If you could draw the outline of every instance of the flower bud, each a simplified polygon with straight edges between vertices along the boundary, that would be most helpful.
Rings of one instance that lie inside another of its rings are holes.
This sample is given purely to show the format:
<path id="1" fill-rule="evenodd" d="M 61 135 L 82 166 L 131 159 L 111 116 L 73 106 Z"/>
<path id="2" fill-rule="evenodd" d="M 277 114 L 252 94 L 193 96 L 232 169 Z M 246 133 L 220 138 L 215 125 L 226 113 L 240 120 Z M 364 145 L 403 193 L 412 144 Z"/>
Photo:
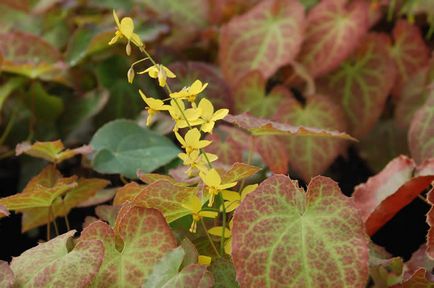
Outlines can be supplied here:
<path id="1" fill-rule="evenodd" d="M 127 73 L 127 78 L 129 83 L 132 84 L 135 76 L 135 72 L 133 68 L 134 67 L 130 67 L 130 68 Z"/>
<path id="2" fill-rule="evenodd" d="M 129 41 L 126 46 L 126 53 L 129 57 L 131 54 L 131 45 Z"/>

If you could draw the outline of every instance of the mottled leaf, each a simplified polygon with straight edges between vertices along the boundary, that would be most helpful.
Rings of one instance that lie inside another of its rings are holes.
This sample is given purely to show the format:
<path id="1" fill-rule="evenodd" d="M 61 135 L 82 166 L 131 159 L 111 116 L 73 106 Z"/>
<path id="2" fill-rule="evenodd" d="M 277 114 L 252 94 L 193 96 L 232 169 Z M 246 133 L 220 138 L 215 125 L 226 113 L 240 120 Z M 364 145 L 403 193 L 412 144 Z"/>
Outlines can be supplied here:
<path id="1" fill-rule="evenodd" d="M 368 133 L 375 124 L 383 110 L 388 95 L 391 89 L 395 79 L 395 69 L 393 61 L 389 55 L 390 42 L 386 34 L 368 34 L 362 41 L 362 43 L 351 56 L 341 65 L 339 69 L 323 79 L 317 86 L 318 93 L 331 97 L 341 104 L 349 121 L 350 128 L 349 132 L 356 137 L 361 138 Z"/>
<path id="2" fill-rule="evenodd" d="M 114 229 L 104 222 L 98 221 L 91 224 L 84 229 L 81 235 L 79 243 L 84 241 L 93 240 L 98 240 L 102 241 L 105 249 L 104 259 L 100 269 L 95 279 L 92 283 L 93 287 L 138 287 L 143 284 L 151 272 L 154 265 L 167 253 L 176 247 L 176 241 L 165 220 L 161 213 L 154 209 L 149 209 L 131 206 L 127 205 L 122 208 L 118 215 Z M 122 245 L 118 246 L 120 240 Z"/>
<path id="3" fill-rule="evenodd" d="M 206 140 L 212 141 L 211 145 L 207 146 L 204 150 L 208 153 L 216 154 L 218 157 L 217 161 L 226 165 L 230 165 L 236 162 L 242 162 L 243 158 L 243 147 L 238 143 L 231 137 L 226 133 L 218 128 L 211 134 L 207 135 Z M 239 133 L 244 133 L 243 131 L 239 130 Z"/>
<path id="4" fill-rule="evenodd" d="M 428 271 L 432 271 L 434 267 L 434 260 L 429 257 L 428 252 L 433 252 L 431 251 L 427 251 L 427 246 L 426 244 L 422 244 L 417 250 L 412 253 L 411 257 L 405 264 L 406 268 L 404 277 L 407 277 L 413 274 L 420 268 L 424 268 Z M 427 240 L 429 241 L 429 235 Z"/>
<path id="5" fill-rule="evenodd" d="M 434 280 L 431 274 L 423 268 L 419 268 L 413 275 L 411 275 L 409 279 L 405 280 L 402 284 L 402 288 L 433 288 L 434 286 Z"/>
<path id="6" fill-rule="evenodd" d="M 148 129 L 140 127 L 132 121 L 124 120 L 115 120 L 101 127 L 94 135 L 90 143 L 95 152 L 92 162 L 93 168 L 98 172 L 103 173 L 116 174 L 118 173 L 130 178 L 136 178 L 137 169 L 146 172 L 150 172 L 168 163 L 177 156 L 179 150 L 169 139 L 155 133 Z"/>
<path id="7" fill-rule="evenodd" d="M 306 193 L 293 181 L 282 175 L 274 175 L 266 180 L 253 192 L 248 195 L 235 212 L 232 233 L 232 257 L 236 271 L 237 279 L 242 287 L 365 287 L 368 275 L 368 242 L 361 219 L 350 199 L 344 196 L 335 182 L 328 178 L 319 176 L 312 179 Z"/>
<path id="8" fill-rule="evenodd" d="M 234 17 L 231 21 L 222 27 L 220 39 L 219 59 L 223 74 L 228 82 L 234 86 L 240 78 L 249 72 L 255 70 L 260 70 L 262 74 L 265 78 L 269 78 L 280 67 L 291 62 L 297 54 L 300 48 L 305 25 L 304 12 L 304 8 L 297 0 L 267 0 L 261 2 L 246 13 L 241 16 Z"/>
<path id="9" fill-rule="evenodd" d="M 413 177 L 416 166 L 413 160 L 405 156 L 399 156 L 393 160 L 379 173 L 373 177 L 369 178 L 367 182 L 356 186 L 352 197 L 356 205 L 359 209 L 361 217 L 365 222 L 367 233 L 372 235 L 404 207 L 413 201 L 423 190 L 427 188 L 434 179 L 434 175 Z"/>
<path id="10" fill-rule="evenodd" d="M 98 217 L 100 219 L 111 225 L 109 226 L 114 226 L 118 214 L 121 208 L 121 206 L 104 205 L 100 205 L 96 207 L 95 208 L 95 213 Z"/>
<path id="11" fill-rule="evenodd" d="M 236 275 L 235 270 L 231 261 L 227 259 L 223 258 L 217 258 L 212 261 L 210 268 L 209 268 L 214 277 L 215 283 L 214 288 L 239 288 L 239 284 L 236 280 Z"/>
<path id="12" fill-rule="evenodd" d="M 131 182 L 121 187 L 116 190 L 116 195 L 113 202 L 114 205 L 121 205 L 127 201 L 132 201 L 145 187 L 145 185 L 139 185 L 139 184 L 135 182 Z"/>
<path id="13" fill-rule="evenodd" d="M 313 77 L 321 76 L 338 67 L 341 62 L 350 55 L 359 44 L 366 33 L 368 29 L 368 14 L 369 4 L 365 1 L 354 1 L 350 4 L 346 5 L 346 1 L 334 0 L 324 0 L 314 7 L 307 15 L 307 27 L 304 40 L 299 58 L 300 63 L 304 65 Z"/>
<path id="14" fill-rule="evenodd" d="M 175 185 L 180 186 L 189 186 L 187 183 L 179 182 L 172 177 L 167 175 L 154 173 L 144 173 L 140 171 L 138 171 L 137 175 L 141 181 L 142 181 L 147 184 L 151 184 L 160 180 L 165 180 Z"/>
<path id="15" fill-rule="evenodd" d="M 434 158 L 434 92 L 424 105 L 418 110 L 414 116 L 410 126 L 408 137 L 409 146 L 412 157 L 419 163 L 430 158 Z"/>
<path id="16" fill-rule="evenodd" d="M 139 194 L 135 197 L 133 201 L 135 205 L 148 208 L 154 208 L 159 210 L 162 212 L 168 223 L 187 215 L 191 213 L 190 210 L 183 206 L 190 198 L 198 194 L 198 187 L 181 187 L 173 184 L 165 180 L 160 180 L 144 187 Z"/>
<path id="17" fill-rule="evenodd" d="M 152 272 L 146 282 L 144 287 L 151 288 L 160 288 L 164 287 L 165 283 L 166 283 L 177 274 L 180 268 L 183 261 L 184 255 L 185 257 L 185 252 L 181 246 L 179 246 L 162 257 L 162 258 L 153 268 Z"/>
<path id="18" fill-rule="evenodd" d="M 397 75 L 394 90 L 395 94 L 400 92 L 397 92 L 404 83 L 409 80 L 410 76 L 417 72 L 420 69 L 428 64 L 430 54 L 429 49 L 424 40 L 418 27 L 409 23 L 407 20 L 398 20 L 392 32 L 394 43 L 390 51 L 397 68 Z"/>
<path id="19" fill-rule="evenodd" d="M 286 146 L 284 141 L 280 138 L 276 136 L 271 135 L 269 136 L 259 136 L 254 138 L 254 143 L 255 149 L 269 169 L 274 173 L 278 173 L 285 174 L 288 172 L 289 157 L 289 152 Z"/>
<path id="20" fill-rule="evenodd" d="M 165 284 L 162 288 L 178 287 L 181 288 L 209 288 L 213 287 L 214 281 L 211 272 L 207 271 L 206 266 L 201 265 L 197 264 L 191 264 L 183 269 L 177 274 L 167 282 Z"/>
<path id="21" fill-rule="evenodd" d="M 239 127 L 249 131 L 252 135 L 256 136 L 267 135 L 276 135 L 299 136 L 311 136 L 331 138 L 335 138 L 351 140 L 356 140 L 346 133 L 337 131 L 318 128 L 301 126 L 295 126 L 288 124 L 281 123 L 265 119 L 252 116 L 246 113 L 238 115 L 230 115 L 226 116 L 225 121 L 236 125 Z"/>
<path id="22" fill-rule="evenodd" d="M 15 280 L 14 281 L 15 278 L 13 273 L 8 263 L 4 261 L 0 261 L 0 286 L 6 288 L 12 288 Z"/>
<path id="23" fill-rule="evenodd" d="M 236 182 L 240 180 L 254 175 L 260 171 L 261 169 L 258 167 L 251 165 L 243 163 L 234 163 L 230 168 L 221 175 L 222 181 L 222 183 L 227 183 Z"/>
<path id="24" fill-rule="evenodd" d="M 96 240 L 82 241 L 76 245 L 71 252 L 71 238 L 76 232 L 73 230 L 28 250 L 12 260 L 11 264 L 11 268 L 15 275 L 15 286 L 20 287 L 88 287 L 97 273 L 103 260 L 104 254 L 104 248 L 101 241 Z"/>
<path id="25" fill-rule="evenodd" d="M 26 154 L 37 158 L 41 158 L 54 163 L 60 163 L 67 159 L 68 159 L 80 154 L 87 154 L 92 151 L 91 147 L 87 146 L 83 146 L 75 149 L 65 149 L 62 140 L 55 140 L 57 141 L 45 142 L 40 142 L 38 141 L 32 144 L 25 142 L 16 145 L 16 155 Z"/>
<path id="26" fill-rule="evenodd" d="M 96 194 L 77 205 L 77 207 L 86 207 L 98 205 L 109 201 L 112 200 L 116 193 L 116 188 L 105 188 L 107 189 L 102 189 L 96 192 Z"/>
<path id="27" fill-rule="evenodd" d="M 329 167 L 338 155 L 342 152 L 346 145 L 345 141 L 334 139 L 329 139 L 314 137 L 288 137 L 284 140 L 287 144 L 285 148 L 288 155 L 290 166 L 302 178 L 307 182 L 314 176 L 321 174 Z M 340 107 L 321 95 L 315 95 L 308 98 L 304 106 L 293 99 L 291 105 L 283 107 L 282 111 L 278 113 L 280 121 L 295 126 L 306 126 L 332 130 L 345 131 L 347 126 L 345 116 Z"/>

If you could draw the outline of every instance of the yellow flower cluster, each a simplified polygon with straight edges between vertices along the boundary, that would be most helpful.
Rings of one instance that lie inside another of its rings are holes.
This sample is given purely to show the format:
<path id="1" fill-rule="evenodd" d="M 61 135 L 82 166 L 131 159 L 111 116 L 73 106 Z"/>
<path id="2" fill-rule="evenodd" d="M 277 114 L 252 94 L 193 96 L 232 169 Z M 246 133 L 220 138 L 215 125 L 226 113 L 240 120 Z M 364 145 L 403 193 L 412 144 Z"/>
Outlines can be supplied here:
<path id="1" fill-rule="evenodd" d="M 206 153 L 202 150 L 211 144 L 211 141 L 203 139 L 204 134 L 212 133 L 216 122 L 222 119 L 229 113 L 229 109 L 215 109 L 211 101 L 203 97 L 199 100 L 199 95 L 207 89 L 208 83 L 203 83 L 199 80 L 194 81 L 191 85 L 178 91 L 172 91 L 167 82 L 167 78 L 176 78 L 175 74 L 167 67 L 157 62 L 148 54 L 138 36 L 134 32 L 134 24 L 129 16 L 120 21 L 114 11 L 114 16 L 117 27 L 114 38 L 108 44 L 112 44 L 125 37 L 128 41 L 127 48 L 127 54 L 131 54 L 130 42 L 134 43 L 147 57 L 133 63 L 127 74 L 128 82 L 132 83 L 135 76 L 133 66 L 138 63 L 150 60 L 152 65 L 137 74 L 146 74 L 150 77 L 157 80 L 160 87 L 166 88 L 169 98 L 162 100 L 146 96 L 144 92 L 139 90 L 140 95 L 145 103 L 148 114 L 147 125 L 151 125 L 155 114 L 166 110 L 174 121 L 174 134 L 184 151 L 178 155 L 184 165 L 188 167 L 187 172 L 188 176 L 199 176 L 205 187 L 205 198 L 201 199 L 196 195 L 192 195 L 189 201 L 183 203 L 183 207 L 189 211 L 193 219 L 190 229 L 192 233 L 196 232 L 197 224 L 203 217 L 210 218 L 216 218 L 222 211 L 224 216 L 235 209 L 249 192 L 253 191 L 256 187 L 248 186 L 240 193 L 226 190 L 237 185 L 237 182 L 224 182 L 218 170 L 212 167 L 212 162 L 217 161 L 217 155 Z M 226 239 L 225 252 L 230 253 L 231 222 L 229 228 L 220 226 L 210 229 L 209 233 Z M 221 210 L 212 208 L 218 194 L 221 198 Z M 208 209 L 203 205 L 208 201 Z"/>

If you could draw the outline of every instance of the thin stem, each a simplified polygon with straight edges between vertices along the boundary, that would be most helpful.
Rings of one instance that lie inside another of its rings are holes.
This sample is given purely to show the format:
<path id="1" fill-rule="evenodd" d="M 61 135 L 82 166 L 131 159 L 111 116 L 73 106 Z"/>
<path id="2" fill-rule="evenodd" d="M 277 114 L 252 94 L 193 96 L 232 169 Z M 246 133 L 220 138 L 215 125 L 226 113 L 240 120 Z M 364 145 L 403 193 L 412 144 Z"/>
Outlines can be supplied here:
<path id="1" fill-rule="evenodd" d="M 66 227 L 68 232 L 69 231 L 72 229 L 70 229 L 70 225 L 67 213 L 63 218 L 64 218 Z M 64 199 L 62 197 L 62 204 L 65 210 L 66 210 Z"/>
<path id="2" fill-rule="evenodd" d="M 59 230 L 56 222 L 56 219 L 53 212 L 52 206 L 49 207 L 49 212 L 51 215 L 51 217 L 49 218 L 53 219 L 53 222 L 55 230 L 56 236 L 57 236 L 61 235 L 59 234 Z"/>
<path id="3" fill-rule="evenodd" d="M 145 58 L 139 60 L 132 63 L 131 66 L 131 67 L 135 66 L 135 65 L 140 63 L 149 59 L 149 57 L 145 57 Z"/>
<path id="4" fill-rule="evenodd" d="M 8 136 L 12 128 L 16 118 L 16 114 L 15 110 L 14 110 L 6 127 L 2 135 L 1 136 L 0 141 L 0 145 L 2 145 Z"/>
<path id="5" fill-rule="evenodd" d="M 48 209 L 48 215 L 47 230 L 46 228 L 47 232 L 47 236 L 46 234 L 47 241 L 49 241 L 51 237 L 51 216 L 50 209 Z"/>
<path id="6" fill-rule="evenodd" d="M 224 255 L 224 240 L 225 240 L 224 236 L 226 228 L 226 208 L 225 206 L 223 197 L 222 192 L 219 192 L 219 196 L 222 204 L 223 209 L 222 218 L 222 225 L 223 229 L 222 230 L 222 234 L 220 240 L 220 250 L 222 255 Z"/>
<path id="7" fill-rule="evenodd" d="M 387 13 L 387 21 L 390 22 L 393 20 L 393 16 L 396 4 L 396 0 L 391 0 L 389 3 L 389 7 Z"/>
<path id="8" fill-rule="evenodd" d="M 129 183 L 124 176 L 120 174 L 120 179 L 124 185 L 128 184 Z"/>
<path id="9" fill-rule="evenodd" d="M 221 256 L 216 247 L 211 237 L 208 232 L 205 224 L 203 220 L 203 218 L 200 219 L 200 220 L 202 227 L 205 232 L 205 234 L 206 234 L 209 241 L 214 251 L 218 257 L 222 257 Z"/>

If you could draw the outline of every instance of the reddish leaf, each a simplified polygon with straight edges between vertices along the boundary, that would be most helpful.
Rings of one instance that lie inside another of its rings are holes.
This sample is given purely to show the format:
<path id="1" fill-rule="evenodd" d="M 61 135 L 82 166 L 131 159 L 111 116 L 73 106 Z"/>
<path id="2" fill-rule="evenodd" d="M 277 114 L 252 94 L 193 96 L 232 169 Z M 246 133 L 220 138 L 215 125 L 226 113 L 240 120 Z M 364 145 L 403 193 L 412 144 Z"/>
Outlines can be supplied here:
<path id="1" fill-rule="evenodd" d="M 12 288 L 14 284 L 14 275 L 12 271 L 7 262 L 3 261 L 0 261 L 0 287 L 8 288 Z"/>
<path id="2" fill-rule="evenodd" d="M 92 152 L 92 148 L 88 145 L 84 146 L 74 149 L 65 149 L 63 144 L 61 140 L 55 140 L 57 141 L 45 142 L 35 142 L 32 146 L 29 142 L 24 142 L 16 145 L 16 155 L 18 156 L 24 153 L 33 157 L 45 159 L 46 160 L 57 164 L 62 162 L 79 154 L 88 154 Z"/>
<path id="3" fill-rule="evenodd" d="M 15 285 L 18 287 L 88 287 L 91 283 L 100 268 L 104 255 L 104 248 L 101 241 L 96 240 L 82 241 L 75 246 L 71 252 L 71 238 L 76 232 L 73 230 L 28 250 L 12 260 L 11 264 L 11 268 L 15 275 Z"/>
<path id="4" fill-rule="evenodd" d="M 286 148 L 289 158 L 290 166 L 307 182 L 314 176 L 318 175 L 324 172 L 344 149 L 346 144 L 344 141 L 335 139 L 326 139 L 314 137 L 288 137 L 284 140 L 287 144 Z M 340 107 L 321 95 L 316 95 L 307 99 L 307 103 L 303 105 L 296 101 L 293 101 L 292 105 L 287 107 L 283 107 L 282 112 L 278 113 L 280 121 L 295 126 L 306 126 L 337 130 L 342 131 L 346 131 L 346 121 L 345 116 Z"/>
<path id="5" fill-rule="evenodd" d="M 281 135 L 304 136 L 312 136 L 330 138 L 335 138 L 351 140 L 356 140 L 349 135 L 345 133 L 332 130 L 311 127 L 299 126 L 294 126 L 289 124 L 285 124 L 273 121 L 267 119 L 259 118 L 252 116 L 246 113 L 238 115 L 230 115 L 226 116 L 225 121 L 236 125 L 244 129 L 248 130 L 251 134 L 255 136 L 270 135 Z"/>
<path id="6" fill-rule="evenodd" d="M 160 180 L 144 187 L 139 194 L 135 197 L 133 201 L 135 205 L 148 208 L 154 208 L 159 210 L 162 212 L 168 223 L 187 215 L 191 214 L 190 210 L 182 206 L 192 197 L 198 194 L 198 187 L 183 187 L 177 186 L 165 180 Z"/>
<path id="7" fill-rule="evenodd" d="M 98 205 L 109 201 L 112 200 L 115 195 L 117 189 L 113 188 L 109 188 L 107 189 L 103 189 L 96 192 L 96 194 L 91 197 L 83 202 L 76 206 L 78 207 L 86 207 Z"/>
<path id="8" fill-rule="evenodd" d="M 413 201 L 434 179 L 434 175 L 426 176 L 420 176 L 412 177 L 416 166 L 413 160 L 404 156 L 400 156 L 391 161 L 380 173 L 368 179 L 366 183 L 358 185 L 355 189 L 352 197 L 360 211 L 362 218 L 365 222 L 367 233 L 372 235 L 404 207 Z"/>
<path id="9" fill-rule="evenodd" d="M 276 136 L 259 136 L 254 139 L 255 149 L 261 157 L 263 161 L 269 168 L 273 173 L 279 174 L 286 174 L 288 171 L 289 155 L 288 150 L 286 146 L 284 141 L 280 138 Z"/>
<path id="10" fill-rule="evenodd" d="M 391 287 L 401 283 L 402 279 L 403 266 L 404 266 L 402 258 L 398 257 L 386 259 L 380 259 L 376 258 L 372 259 L 370 257 L 369 273 L 375 284 L 374 288 L 375 287 Z"/>
<path id="11" fill-rule="evenodd" d="M 227 24 L 222 27 L 220 37 L 220 41 L 219 58 L 223 74 L 228 82 L 234 86 L 240 78 L 249 72 L 255 70 L 260 70 L 262 74 L 265 78 L 269 78 L 280 67 L 291 62 L 297 54 L 301 45 L 304 28 L 304 8 L 297 0 L 267 0 L 261 2 L 242 16 L 235 17 Z"/>
<path id="12" fill-rule="evenodd" d="M 412 122 L 410 126 L 408 137 L 409 141 L 409 146 L 412 157 L 419 163 L 430 158 L 434 158 L 434 124 L 434 92 L 427 101 L 416 113 L 413 118 Z"/>
<path id="13" fill-rule="evenodd" d="M 210 11 L 211 13 L 210 17 L 213 23 L 223 23 L 237 15 L 246 11 L 261 1 L 259 0 L 210 0 Z"/>
<path id="14" fill-rule="evenodd" d="M 305 37 L 299 58 L 301 63 L 306 67 L 313 77 L 321 76 L 338 67 L 341 62 L 350 55 L 359 44 L 366 33 L 368 29 L 368 14 L 369 4 L 365 1 L 354 1 L 346 7 L 345 1 L 335 0 L 324 0 L 314 7 L 309 13 L 307 17 L 307 27 Z"/>
<path id="15" fill-rule="evenodd" d="M 110 224 L 110 226 L 114 226 L 118 214 L 121 208 L 121 206 L 104 205 L 100 205 L 100 206 L 95 207 L 95 213 L 98 217 L 100 219 Z"/>
<path id="16" fill-rule="evenodd" d="M 127 201 L 132 200 L 147 186 L 143 185 L 139 185 L 138 183 L 134 182 L 130 182 L 122 187 L 118 189 L 117 188 L 115 199 L 114 197 L 113 205 L 121 205 Z"/>
<path id="17" fill-rule="evenodd" d="M 176 241 L 163 216 L 157 210 L 135 207 L 127 205 L 122 208 L 118 215 L 114 229 L 105 223 L 100 221 L 94 222 L 84 229 L 78 243 L 85 241 L 92 240 L 98 240 L 102 241 L 105 249 L 104 259 L 100 269 L 93 283 L 93 287 L 140 287 L 148 276 L 155 264 L 168 252 L 176 247 Z M 124 245 L 118 248 L 118 243 L 116 239 L 120 239 Z"/>
<path id="18" fill-rule="evenodd" d="M 226 172 L 221 175 L 222 181 L 222 183 L 227 183 L 236 182 L 240 180 L 254 175 L 262 169 L 259 168 L 248 164 L 242 163 L 234 163 Z"/>
<path id="19" fill-rule="evenodd" d="M 433 288 L 434 286 L 434 280 L 430 273 L 425 270 L 426 269 L 420 268 L 408 279 L 403 282 L 402 284 L 402 288 Z"/>
<path id="20" fill-rule="evenodd" d="M 407 278 L 413 274 L 420 268 L 424 268 L 428 271 L 432 271 L 434 267 L 434 260 L 430 259 L 428 253 L 426 244 L 424 244 L 419 247 L 419 249 L 414 252 L 413 253 L 410 259 L 405 263 L 406 267 L 405 276 L 403 277 Z"/>
<path id="21" fill-rule="evenodd" d="M 410 76 L 417 72 L 420 69 L 428 64 L 429 56 L 430 56 L 429 49 L 422 37 L 421 32 L 417 26 L 411 24 L 405 20 L 398 20 L 396 23 L 392 33 L 394 41 L 394 43 L 390 50 L 398 71 L 394 91 L 396 95 L 404 83 L 409 80 Z"/>
<path id="22" fill-rule="evenodd" d="M 231 91 L 217 69 L 217 68 L 207 63 L 201 62 L 175 62 L 168 67 L 177 75 L 177 78 L 167 81 L 171 86 L 172 90 L 180 90 L 186 86 L 190 86 L 194 81 L 198 79 L 205 83 L 209 83 L 207 87 L 200 96 L 208 99 L 218 108 L 225 108 L 232 109 L 233 105 L 233 101 L 231 95 Z"/>
<path id="23" fill-rule="evenodd" d="M 229 165 L 236 162 L 242 162 L 243 158 L 243 147 L 238 143 L 231 137 L 221 130 L 215 129 L 213 134 L 208 134 L 206 140 L 212 141 L 211 145 L 210 145 L 205 148 L 205 152 L 214 154 L 218 156 L 218 160 L 217 161 L 224 164 Z M 241 130 L 240 133 L 244 133 Z"/>
<path id="24" fill-rule="evenodd" d="M 232 256 L 240 287 L 320 287 L 326 285 L 332 287 L 365 287 L 368 275 L 368 241 L 360 218 L 351 200 L 343 195 L 335 182 L 328 178 L 319 176 L 312 179 L 306 193 L 293 181 L 282 175 L 274 175 L 266 180 L 253 192 L 248 195 L 235 212 L 232 233 Z"/>
<path id="25" fill-rule="evenodd" d="M 54 47 L 44 40 L 36 36 L 19 32 L 4 34 L 0 34 L 0 53 L 3 57 L 2 71 L 21 74 L 30 78 L 40 78 L 44 80 L 54 80 L 63 81 L 62 75 L 66 65 L 62 62 L 60 52 Z"/>
<path id="26" fill-rule="evenodd" d="M 164 180 L 169 182 L 175 185 L 180 186 L 188 186 L 188 184 L 186 183 L 176 181 L 173 177 L 166 175 L 154 173 L 144 173 L 140 171 L 137 174 L 140 180 L 147 184 L 151 184 L 160 180 Z"/>
<path id="27" fill-rule="evenodd" d="M 395 70 L 393 62 L 389 54 L 390 41 L 386 35 L 380 34 L 368 34 L 364 39 L 353 55 L 344 62 L 337 71 L 326 77 L 321 81 L 317 87 L 318 93 L 329 96 L 341 104 L 349 121 L 350 127 L 350 133 L 356 137 L 361 138 L 368 133 L 375 124 L 382 112 L 388 95 L 395 79 Z"/>
<path id="28" fill-rule="evenodd" d="M 434 227 L 433 229 L 434 223 L 434 188 L 433 188 L 428 192 L 427 197 L 428 202 L 432 205 L 429 211 L 426 216 L 428 216 L 426 220 L 430 228 L 429 228 L 427 236 L 427 246 L 426 250 L 427 254 L 430 258 L 434 259 Z"/>

